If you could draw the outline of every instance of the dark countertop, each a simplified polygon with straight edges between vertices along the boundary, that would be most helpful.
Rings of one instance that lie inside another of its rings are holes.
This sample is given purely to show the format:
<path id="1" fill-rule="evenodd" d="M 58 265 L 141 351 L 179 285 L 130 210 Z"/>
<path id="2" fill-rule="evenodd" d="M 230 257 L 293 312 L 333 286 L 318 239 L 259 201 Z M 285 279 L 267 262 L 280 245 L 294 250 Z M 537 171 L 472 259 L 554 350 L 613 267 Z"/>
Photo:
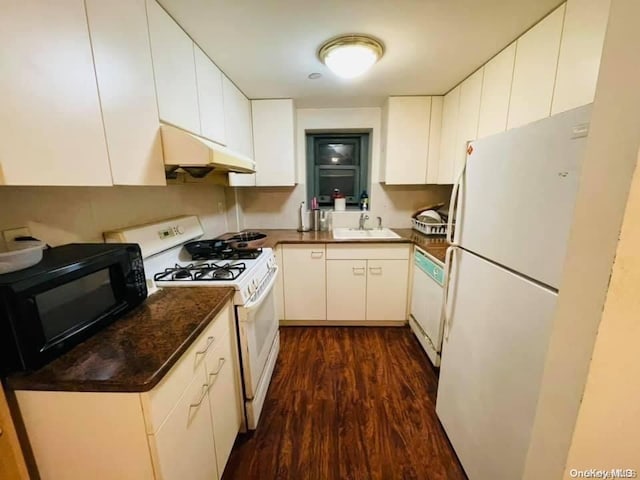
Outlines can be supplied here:
<path id="1" fill-rule="evenodd" d="M 334 239 L 331 231 L 317 232 L 298 232 L 293 229 L 265 229 L 257 228 L 250 230 L 259 231 L 268 235 L 268 237 L 264 247 L 274 247 L 279 244 L 330 243 L 413 243 L 426 251 L 440 261 L 444 263 L 445 257 L 445 252 L 449 245 L 444 237 L 427 236 L 413 229 L 391 229 L 402 237 L 398 239 L 368 239 L 346 240 L 338 240 Z"/>
<path id="2" fill-rule="evenodd" d="M 191 288 L 168 288 L 151 295 L 145 303 L 36 372 L 14 375 L 8 378 L 8 386 L 15 390 L 82 391 L 103 392 L 141 392 L 152 390 L 198 336 L 233 297 L 235 289 L 228 287 L 195 287 Z"/>

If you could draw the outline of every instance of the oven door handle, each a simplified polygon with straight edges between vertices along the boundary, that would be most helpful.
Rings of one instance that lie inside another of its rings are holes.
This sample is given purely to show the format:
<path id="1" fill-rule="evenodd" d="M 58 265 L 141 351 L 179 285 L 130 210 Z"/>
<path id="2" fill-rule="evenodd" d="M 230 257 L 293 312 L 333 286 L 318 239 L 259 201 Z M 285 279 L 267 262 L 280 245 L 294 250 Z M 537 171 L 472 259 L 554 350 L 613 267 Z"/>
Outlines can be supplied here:
<path id="1" fill-rule="evenodd" d="M 260 296 L 252 300 L 245 305 L 240 308 L 248 312 L 257 309 L 268 296 L 271 292 L 276 281 L 278 272 L 279 270 L 278 266 L 274 266 L 271 270 L 270 279 L 265 287 L 259 287 L 263 290 Z"/>

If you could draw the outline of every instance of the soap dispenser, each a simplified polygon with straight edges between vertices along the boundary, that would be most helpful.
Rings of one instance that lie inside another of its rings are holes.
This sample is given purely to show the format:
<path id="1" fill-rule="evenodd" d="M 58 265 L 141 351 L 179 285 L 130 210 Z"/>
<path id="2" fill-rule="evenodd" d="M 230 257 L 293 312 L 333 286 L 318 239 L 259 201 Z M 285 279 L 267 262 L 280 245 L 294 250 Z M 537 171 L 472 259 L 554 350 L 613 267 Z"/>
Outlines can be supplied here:
<path id="1" fill-rule="evenodd" d="M 369 198 L 366 190 L 363 190 L 360 196 L 359 207 L 360 205 L 360 210 L 365 211 L 369 210 Z"/>

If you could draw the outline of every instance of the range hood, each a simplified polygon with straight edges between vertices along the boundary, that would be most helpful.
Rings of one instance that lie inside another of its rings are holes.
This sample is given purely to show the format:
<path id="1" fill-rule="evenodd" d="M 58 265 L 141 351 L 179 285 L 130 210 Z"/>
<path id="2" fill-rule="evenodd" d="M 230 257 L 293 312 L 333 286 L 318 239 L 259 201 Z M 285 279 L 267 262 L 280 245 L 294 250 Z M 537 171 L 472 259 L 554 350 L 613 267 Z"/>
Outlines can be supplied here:
<path id="1" fill-rule="evenodd" d="M 161 124 L 160 126 L 164 155 L 165 171 L 173 171 L 179 168 L 188 172 L 195 177 L 203 177 L 210 172 L 225 174 L 229 172 L 246 173 L 255 173 L 255 165 L 252 159 L 201 137 L 167 124 Z"/>

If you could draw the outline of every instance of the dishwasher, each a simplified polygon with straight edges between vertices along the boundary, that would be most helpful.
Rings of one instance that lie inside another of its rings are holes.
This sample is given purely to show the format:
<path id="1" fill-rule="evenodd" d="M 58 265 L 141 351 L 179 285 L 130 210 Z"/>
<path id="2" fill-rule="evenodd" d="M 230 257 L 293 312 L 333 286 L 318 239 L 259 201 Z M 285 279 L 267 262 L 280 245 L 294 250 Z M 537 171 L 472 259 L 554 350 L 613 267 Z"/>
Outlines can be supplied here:
<path id="1" fill-rule="evenodd" d="M 442 312 L 444 273 L 443 265 L 417 246 L 414 252 L 414 272 L 409 323 L 412 330 L 434 366 L 439 368 L 444 324 Z"/>

